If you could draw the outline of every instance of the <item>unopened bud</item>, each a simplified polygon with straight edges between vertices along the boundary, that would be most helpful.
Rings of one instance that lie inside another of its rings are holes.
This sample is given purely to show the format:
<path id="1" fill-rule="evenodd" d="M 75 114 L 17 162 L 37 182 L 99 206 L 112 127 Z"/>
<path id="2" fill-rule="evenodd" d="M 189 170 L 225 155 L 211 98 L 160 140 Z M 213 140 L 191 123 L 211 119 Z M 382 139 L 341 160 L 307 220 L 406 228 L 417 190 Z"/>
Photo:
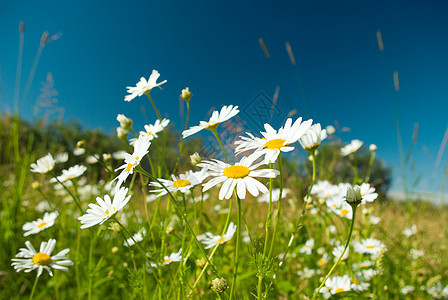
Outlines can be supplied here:
<path id="1" fill-rule="evenodd" d="M 120 233 L 122 230 L 121 226 L 117 223 L 115 222 L 111 222 L 109 228 L 111 230 L 115 232 L 116 233 Z"/>
<path id="2" fill-rule="evenodd" d="M 126 141 L 129 134 L 129 132 L 121 127 L 118 127 L 117 130 L 117 134 L 118 138 Z"/>
<path id="3" fill-rule="evenodd" d="M 187 86 L 184 90 L 183 88 L 181 95 L 180 95 L 182 99 L 188 102 L 191 98 L 192 97 L 192 93 L 190 92 L 188 87 Z"/>
<path id="4" fill-rule="evenodd" d="M 191 164 L 194 166 L 195 166 L 200 163 L 201 163 L 202 159 L 198 153 L 196 152 L 192 155 L 190 155 Z"/>
<path id="5" fill-rule="evenodd" d="M 373 152 L 377 150 L 377 146 L 375 144 L 371 144 L 369 147 L 369 150 Z"/>
<path id="6" fill-rule="evenodd" d="M 79 148 L 83 148 L 84 147 L 86 143 L 85 140 L 81 140 L 77 142 L 76 147 Z"/>
<path id="7" fill-rule="evenodd" d="M 212 281 L 212 290 L 217 293 L 222 293 L 229 287 L 228 285 L 228 281 L 224 278 L 217 278 Z"/>
<path id="8" fill-rule="evenodd" d="M 197 267 L 201 269 L 204 268 L 205 264 L 206 266 L 207 261 L 205 257 L 203 257 L 201 258 L 196 260 L 195 262 Z"/>
<path id="9" fill-rule="evenodd" d="M 354 186 L 356 187 L 348 187 L 347 189 L 347 193 L 345 198 L 347 202 L 351 205 L 357 205 L 361 203 L 362 201 L 362 197 L 360 187 L 357 185 Z"/>
<path id="10" fill-rule="evenodd" d="M 109 161 L 112 157 L 112 155 L 108 153 L 104 153 L 103 152 L 102 157 L 104 161 Z"/>
<path id="11" fill-rule="evenodd" d="M 122 128 L 126 130 L 131 129 L 132 127 L 133 122 L 132 119 L 128 118 L 124 115 L 122 114 L 118 114 L 117 116 L 117 120 L 120 124 L 121 128 Z"/>
<path id="12" fill-rule="evenodd" d="M 334 126 L 330 125 L 329 125 L 326 127 L 326 131 L 328 135 L 332 135 L 334 134 L 336 130 Z"/>
<path id="13" fill-rule="evenodd" d="M 40 188 L 41 187 L 41 183 L 37 181 L 36 181 L 32 183 L 32 188 L 35 189 L 35 190 Z"/>
<path id="14" fill-rule="evenodd" d="M 119 249 L 118 247 L 114 246 L 111 250 L 112 253 L 114 254 L 118 253 Z"/>

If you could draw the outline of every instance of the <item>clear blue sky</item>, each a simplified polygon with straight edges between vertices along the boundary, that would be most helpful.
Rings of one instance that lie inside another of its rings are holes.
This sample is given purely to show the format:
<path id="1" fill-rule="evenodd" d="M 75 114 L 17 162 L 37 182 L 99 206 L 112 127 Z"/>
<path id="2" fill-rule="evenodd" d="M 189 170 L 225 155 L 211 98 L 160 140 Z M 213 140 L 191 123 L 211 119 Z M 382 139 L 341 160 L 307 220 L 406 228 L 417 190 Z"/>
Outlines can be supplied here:
<path id="1" fill-rule="evenodd" d="M 183 1 L 1 1 L 0 6 L 0 42 L 1 110 L 11 112 L 16 72 L 19 21 L 25 21 L 25 42 L 22 84 L 23 90 L 42 32 L 46 30 L 53 34 L 62 33 L 61 38 L 47 45 L 42 54 L 28 102 L 34 105 L 39 93 L 39 86 L 49 71 L 53 76 L 55 89 L 59 92 L 57 105 L 65 109 L 65 119 L 78 119 L 87 127 L 113 131 L 117 125 L 116 116 L 120 112 L 134 119 L 137 127 L 155 120 L 155 115 L 146 99 L 140 98 L 128 103 L 123 101 L 127 86 L 135 84 L 141 76 L 148 77 L 154 68 L 169 82 L 152 94 L 160 110 L 175 123 L 176 128 L 182 129 L 182 120 L 179 114 L 179 96 L 181 89 L 188 85 L 193 92 L 191 124 L 207 119 L 210 108 L 230 104 L 245 107 L 261 90 L 272 97 L 277 86 L 281 85 L 278 104 L 284 114 L 295 108 L 300 115 L 325 125 L 333 124 L 336 119 L 341 126 L 350 127 L 351 131 L 341 135 L 346 142 L 354 138 L 378 145 L 378 156 L 393 166 L 398 174 L 398 155 L 394 116 L 391 103 L 392 72 L 399 71 L 400 91 L 392 94 L 398 104 L 405 145 L 409 144 L 415 121 L 420 124 L 419 140 L 414 152 L 417 169 L 426 173 L 419 189 L 438 189 L 439 178 L 433 181 L 432 174 L 437 153 L 448 124 L 448 3 L 444 1 L 275 1 L 202 2 Z M 382 31 L 389 74 L 385 72 L 382 55 L 377 46 L 376 30 Z M 257 43 L 260 36 L 264 39 L 272 55 L 269 61 Z M 290 43 L 298 66 L 292 67 L 285 47 L 286 40 Z M 31 104 L 21 109 L 22 115 L 31 119 Z M 296 74 L 300 74 L 303 93 L 299 89 Z M 437 175 L 448 161 L 445 154 Z M 146 106 L 146 114 L 142 116 L 141 105 Z"/>

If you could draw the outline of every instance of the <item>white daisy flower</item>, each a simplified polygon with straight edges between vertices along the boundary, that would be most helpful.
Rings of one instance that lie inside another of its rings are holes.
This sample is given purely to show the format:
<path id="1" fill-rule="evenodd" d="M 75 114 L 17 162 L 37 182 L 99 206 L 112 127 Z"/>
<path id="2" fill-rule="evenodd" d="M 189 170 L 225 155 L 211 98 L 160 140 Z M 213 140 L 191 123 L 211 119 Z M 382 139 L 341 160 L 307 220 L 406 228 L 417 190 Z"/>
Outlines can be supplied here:
<path id="1" fill-rule="evenodd" d="M 121 160 L 125 159 L 125 154 L 126 156 L 127 152 L 123 150 L 120 150 L 112 153 L 112 158 L 114 158 L 116 160 Z"/>
<path id="2" fill-rule="evenodd" d="M 330 292 L 331 296 L 332 295 L 343 292 L 350 291 L 351 289 L 351 285 L 350 278 L 346 275 L 342 276 L 338 276 L 330 277 L 325 283 L 326 290 Z M 321 291 L 324 290 L 323 288 Z"/>
<path id="3" fill-rule="evenodd" d="M 311 278 L 317 274 L 319 274 L 319 270 L 310 269 L 306 267 L 304 267 L 303 270 L 299 270 L 297 273 L 300 277 L 302 280 Z"/>
<path id="4" fill-rule="evenodd" d="M 160 179 L 162 178 L 157 179 L 163 184 L 156 182 L 152 182 L 148 185 L 151 186 L 156 187 L 160 189 L 150 191 L 152 192 L 157 193 L 157 197 L 165 195 L 168 193 L 164 187 L 166 187 L 169 192 L 173 193 L 179 191 L 182 193 L 185 193 L 196 185 L 201 184 L 204 178 L 204 172 L 202 171 L 198 172 L 188 171 L 184 174 L 180 174 L 177 178 L 175 175 L 172 175 L 172 180 Z"/>
<path id="5" fill-rule="evenodd" d="M 121 186 L 122 183 L 126 180 L 129 175 L 133 173 L 135 167 L 140 164 L 142 158 L 149 152 L 148 149 L 151 143 L 149 137 L 141 135 L 134 144 L 134 151 L 132 155 L 128 153 L 124 154 L 124 164 L 115 170 L 116 171 L 123 169 L 122 171 L 111 183 L 117 179 L 117 183 L 114 190 L 118 190 Z"/>
<path id="6" fill-rule="evenodd" d="M 97 154 L 93 154 L 95 155 L 90 155 L 87 157 L 86 158 L 86 162 L 89 164 L 94 164 L 98 163 L 100 156 Z"/>
<path id="7" fill-rule="evenodd" d="M 126 196 L 128 189 L 123 187 L 118 190 L 114 196 L 113 200 L 112 202 L 108 194 L 104 196 L 104 200 L 99 197 L 96 198 L 96 200 L 99 205 L 93 204 L 89 204 L 89 208 L 83 216 L 78 217 L 78 219 L 81 223 L 81 229 L 87 228 L 99 224 L 103 223 L 112 217 L 126 205 L 130 199 L 131 195 Z"/>
<path id="8" fill-rule="evenodd" d="M 54 157 L 55 163 L 64 163 L 68 161 L 69 157 L 68 153 L 67 152 L 63 152 L 58 154 Z"/>
<path id="9" fill-rule="evenodd" d="M 278 201 L 280 197 L 280 189 L 278 188 L 276 188 L 272 190 L 272 202 L 278 202 Z M 263 194 L 257 198 L 257 201 L 260 202 L 264 202 L 269 203 L 270 195 L 269 191 L 268 193 Z M 282 199 L 286 197 L 288 195 L 289 191 L 289 189 L 284 188 L 282 191 Z"/>
<path id="10" fill-rule="evenodd" d="M 175 253 L 172 253 L 168 256 L 164 256 L 164 259 L 163 264 L 166 265 L 167 265 L 173 262 L 178 262 L 182 260 L 182 256 L 181 253 L 182 253 L 182 249 L 179 249 L 179 251 Z"/>
<path id="11" fill-rule="evenodd" d="M 302 253 L 304 253 L 311 256 L 312 250 L 314 247 L 314 239 L 312 238 L 308 240 L 307 240 L 305 244 L 300 250 L 299 252 Z"/>
<path id="12" fill-rule="evenodd" d="M 415 289 L 415 287 L 410 285 L 407 285 L 403 287 L 400 291 L 401 294 L 406 295 L 414 291 Z"/>
<path id="13" fill-rule="evenodd" d="M 368 238 L 366 239 L 365 239 L 360 242 L 354 242 L 353 245 L 356 252 L 362 254 L 366 254 L 375 255 L 379 254 L 382 248 L 386 246 L 380 241 L 373 238 Z"/>
<path id="14" fill-rule="evenodd" d="M 237 114 L 239 113 L 238 106 L 233 107 L 233 105 L 228 105 L 230 106 L 223 106 L 220 112 L 216 111 L 213 112 L 208 122 L 202 121 L 201 120 L 199 126 L 194 126 L 182 132 L 183 138 L 185 138 L 194 134 L 204 129 L 208 129 L 215 128 L 221 123 L 228 120 L 233 117 Z"/>
<path id="15" fill-rule="evenodd" d="M 265 185 L 253 178 L 254 177 L 274 178 L 279 174 L 279 171 L 271 169 L 254 170 L 264 163 L 263 162 L 253 165 L 252 165 L 257 158 L 253 156 L 243 157 L 240 162 L 233 165 L 231 165 L 215 159 L 212 161 L 205 161 L 197 165 L 206 169 L 207 174 L 214 177 L 203 186 L 203 192 L 218 184 L 223 183 L 219 193 L 219 200 L 231 198 L 235 186 L 237 190 L 237 194 L 240 199 L 245 199 L 246 195 L 246 189 L 255 197 L 259 196 L 259 192 L 264 193 L 269 192 Z"/>
<path id="16" fill-rule="evenodd" d="M 36 211 L 40 212 L 44 212 L 48 210 L 50 210 L 51 207 L 48 201 L 46 200 L 44 200 L 40 202 L 35 206 Z"/>
<path id="17" fill-rule="evenodd" d="M 73 150 L 73 154 L 76 156 L 80 156 L 84 154 L 87 151 L 83 148 L 74 148 Z"/>
<path id="18" fill-rule="evenodd" d="M 413 260 L 414 258 L 414 260 L 419 258 L 423 256 L 424 256 L 425 253 L 424 250 L 420 250 L 412 248 L 411 250 L 410 248 L 410 254 L 412 258 Z"/>
<path id="19" fill-rule="evenodd" d="M 337 246 L 333 249 L 332 253 L 334 256 L 336 261 L 341 256 L 343 251 L 344 251 L 345 246 L 344 245 L 341 245 Z M 346 250 L 343 257 L 342 256 L 342 260 L 346 260 L 348 258 L 349 254 L 349 248 Z"/>
<path id="20" fill-rule="evenodd" d="M 415 224 L 414 223 L 411 227 L 405 228 L 402 232 L 402 234 L 409 238 L 410 237 L 416 234 L 417 233 L 417 229 Z"/>
<path id="21" fill-rule="evenodd" d="M 47 154 L 47 155 L 37 160 L 36 163 L 31 164 L 31 170 L 32 172 L 44 174 L 49 172 L 53 170 L 55 165 L 55 161 L 50 153 Z"/>
<path id="22" fill-rule="evenodd" d="M 360 190 L 362 198 L 362 204 L 364 204 L 367 202 L 372 202 L 377 199 L 378 195 L 379 194 L 375 193 L 375 188 L 370 186 L 370 184 L 368 183 L 362 183 L 360 187 Z"/>
<path id="23" fill-rule="evenodd" d="M 357 139 L 354 139 L 347 145 L 341 148 L 341 155 L 343 156 L 347 156 L 357 151 L 363 144 L 363 142 Z"/>
<path id="24" fill-rule="evenodd" d="M 42 274 L 43 269 L 47 270 L 50 276 L 54 276 L 53 275 L 51 268 L 67 271 L 68 270 L 67 266 L 72 266 L 74 263 L 65 256 L 70 250 L 69 249 L 65 249 L 53 256 L 50 255 L 54 249 L 56 243 L 56 239 L 51 239 L 47 242 L 43 242 L 41 243 L 39 252 L 37 252 L 30 242 L 26 240 L 25 244 L 27 248 L 21 248 L 16 256 L 17 258 L 12 259 L 13 262 L 12 265 L 17 272 L 19 272 L 23 270 L 27 273 L 37 269 L 37 278 Z"/>
<path id="25" fill-rule="evenodd" d="M 356 274 L 355 275 L 360 278 L 363 278 L 363 280 L 368 281 L 370 281 L 374 276 L 378 275 L 378 271 L 373 269 L 363 269 L 363 270 L 356 272 Z"/>
<path id="26" fill-rule="evenodd" d="M 321 127 L 320 122 L 316 124 L 312 125 L 308 130 L 299 140 L 299 142 L 304 149 L 310 151 L 312 151 L 319 147 L 322 141 L 327 137 L 327 133 L 325 129 L 322 130 Z"/>
<path id="27" fill-rule="evenodd" d="M 241 140 L 234 142 L 238 145 L 235 151 L 237 155 L 243 152 L 251 150 L 255 150 L 254 154 L 256 153 L 260 156 L 264 155 L 265 163 L 274 163 L 281 152 L 290 152 L 294 150 L 294 147 L 290 145 L 296 142 L 307 132 L 311 125 L 312 121 L 311 119 L 303 122 L 301 116 L 292 125 L 292 119 L 288 118 L 284 126 L 279 129 L 278 132 L 268 124 L 264 124 L 265 132 L 261 132 L 263 138 L 256 137 L 249 133 L 246 134 L 250 137 L 240 136 Z"/>
<path id="28" fill-rule="evenodd" d="M 88 169 L 84 166 L 80 165 L 76 165 L 72 167 L 71 167 L 67 170 L 63 170 L 62 173 L 63 174 L 57 177 L 57 178 L 60 182 L 64 182 L 78 177 L 82 175 Z M 58 181 L 54 178 L 50 179 L 50 182 L 54 182 Z"/>
<path id="29" fill-rule="evenodd" d="M 124 247 L 125 246 L 132 246 L 136 243 L 134 242 L 139 242 L 143 241 L 143 238 L 146 234 L 146 229 L 144 228 L 142 228 L 135 234 L 131 238 L 125 239 L 127 240 L 123 242 Z"/>
<path id="30" fill-rule="evenodd" d="M 164 118 L 161 123 L 159 119 L 157 119 L 154 124 L 144 125 L 145 131 L 140 131 L 139 135 L 147 135 L 150 139 L 151 140 L 158 137 L 157 134 L 158 133 L 164 130 L 168 125 L 170 121 L 171 120 L 167 119 Z"/>
<path id="31" fill-rule="evenodd" d="M 429 294 L 436 299 L 448 298 L 448 286 L 443 287 L 443 286 L 439 281 L 437 284 L 430 287 L 429 287 L 427 291 L 428 293 Z"/>
<path id="32" fill-rule="evenodd" d="M 356 278 L 353 278 L 351 286 L 352 290 L 357 291 L 355 292 L 360 292 L 367 291 L 370 286 L 371 285 L 367 282 L 364 282 L 360 281 Z"/>
<path id="33" fill-rule="evenodd" d="M 325 265 L 329 262 L 329 258 L 327 253 L 323 253 L 322 257 L 318 260 L 317 264 L 321 267 Z M 325 249 L 323 248 L 319 248 L 317 251 L 319 255 L 320 249 Z"/>
<path id="34" fill-rule="evenodd" d="M 138 96 L 142 96 L 143 94 L 148 93 L 150 92 L 152 88 L 159 86 L 167 82 L 167 80 L 157 83 L 157 79 L 158 79 L 160 75 L 157 70 L 153 70 L 148 80 L 147 80 L 143 77 L 141 77 L 139 82 L 137 83 L 135 87 L 127 87 L 127 92 L 130 94 L 125 96 L 124 100 L 129 102 Z"/>
<path id="35" fill-rule="evenodd" d="M 230 222 L 227 231 L 224 235 L 220 236 L 221 235 L 213 235 L 212 233 L 208 232 L 204 234 L 197 236 L 197 239 L 202 243 L 206 245 L 205 249 L 208 249 L 213 247 L 219 244 L 222 244 L 230 240 L 233 236 L 236 231 L 237 227 L 233 222 Z"/>
<path id="36" fill-rule="evenodd" d="M 376 216 L 371 215 L 370 217 L 369 215 L 369 223 L 373 225 L 377 225 L 380 222 L 381 218 Z"/>
<path id="37" fill-rule="evenodd" d="M 54 225 L 55 220 L 58 216 L 58 212 L 47 213 L 46 211 L 43 218 L 38 218 L 37 220 L 30 222 L 25 223 L 22 227 L 23 230 L 26 231 L 24 234 L 25 237 L 29 235 L 38 233 L 43 230 Z"/>

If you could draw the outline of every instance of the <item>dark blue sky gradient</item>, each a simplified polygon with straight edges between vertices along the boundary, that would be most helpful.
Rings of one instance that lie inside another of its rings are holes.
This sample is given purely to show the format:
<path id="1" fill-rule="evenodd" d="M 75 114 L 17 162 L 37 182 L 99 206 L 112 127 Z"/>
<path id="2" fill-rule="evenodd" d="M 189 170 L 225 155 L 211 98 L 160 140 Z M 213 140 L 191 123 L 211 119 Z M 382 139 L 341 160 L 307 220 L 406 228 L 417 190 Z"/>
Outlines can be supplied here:
<path id="1" fill-rule="evenodd" d="M 39 92 L 39 85 L 51 71 L 58 93 L 58 105 L 65 109 L 65 119 L 78 119 L 87 127 L 114 131 L 117 125 L 116 116 L 120 112 L 133 119 L 137 129 L 156 118 L 148 101 L 142 97 L 128 103 L 123 101 L 127 86 L 136 84 L 141 76 L 148 77 L 154 68 L 169 82 L 151 93 L 161 112 L 173 121 L 177 129 L 181 130 L 183 123 L 179 113 L 179 93 L 188 85 L 194 94 L 191 104 L 191 125 L 207 119 L 210 108 L 231 104 L 243 107 L 262 90 L 272 97 L 277 86 L 281 85 L 278 102 L 285 116 L 290 110 L 297 109 L 298 114 L 327 126 L 337 120 L 340 125 L 351 128 L 350 132 L 340 133 L 344 141 L 356 138 L 378 145 L 378 156 L 393 166 L 397 175 L 399 167 L 395 125 L 392 101 L 397 103 L 405 146 L 409 143 L 415 122 L 420 123 L 419 142 L 413 151 L 417 169 L 425 173 L 420 189 L 438 189 L 441 180 L 432 178 L 435 159 L 447 126 L 448 64 L 448 3 L 444 1 L 257 1 L 221 2 L 211 1 L 198 3 L 175 1 L 140 2 L 134 1 L 5 1 L 0 4 L 0 54 L 2 111 L 11 111 L 16 71 L 19 21 L 25 21 L 25 42 L 22 83 L 24 87 L 42 32 L 47 29 L 51 34 L 62 33 L 62 38 L 45 46 L 27 104 L 35 104 Z M 376 30 L 381 30 L 385 47 L 386 73 L 383 55 L 379 50 L 376 38 Z M 291 44 L 297 63 L 295 68 L 291 65 L 285 46 L 287 41 Z M 266 43 L 272 56 L 269 61 L 257 43 L 261 36 Z M 393 92 L 393 71 L 399 71 L 400 92 Z M 32 108 L 28 105 L 20 110 L 22 115 L 31 120 Z M 436 176 L 448 163 L 445 154 Z M 303 94 L 299 90 L 298 73 L 301 79 Z M 278 127 L 284 119 L 279 118 L 274 124 Z M 140 110 L 143 104 L 147 110 L 144 116 Z M 427 147 L 430 158 L 421 148 Z"/>

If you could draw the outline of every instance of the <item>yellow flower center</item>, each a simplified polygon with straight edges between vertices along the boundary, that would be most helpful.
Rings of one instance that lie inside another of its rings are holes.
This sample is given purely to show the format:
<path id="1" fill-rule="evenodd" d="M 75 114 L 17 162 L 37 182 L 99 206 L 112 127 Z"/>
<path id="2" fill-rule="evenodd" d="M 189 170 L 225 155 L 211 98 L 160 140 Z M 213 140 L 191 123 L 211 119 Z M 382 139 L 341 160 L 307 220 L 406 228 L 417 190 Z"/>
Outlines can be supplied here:
<path id="1" fill-rule="evenodd" d="M 339 289 L 336 289 L 335 293 L 338 293 L 346 291 L 342 288 L 337 288 Z"/>
<path id="2" fill-rule="evenodd" d="M 109 215 L 109 211 L 108 209 L 104 212 L 108 215 Z"/>
<path id="3" fill-rule="evenodd" d="M 366 249 L 373 249 L 376 247 L 374 246 L 366 246 Z"/>
<path id="4" fill-rule="evenodd" d="M 352 282 L 357 285 L 361 284 L 360 283 L 358 279 L 357 278 L 353 278 Z"/>
<path id="5" fill-rule="evenodd" d="M 283 147 L 286 140 L 284 139 L 272 139 L 274 140 L 269 140 L 265 145 L 266 148 L 271 149 L 279 149 Z"/>
<path id="6" fill-rule="evenodd" d="M 348 210 L 344 209 L 345 210 L 341 210 L 341 215 L 344 216 L 348 214 L 350 212 Z"/>
<path id="7" fill-rule="evenodd" d="M 327 260 L 326 262 L 326 259 L 321 258 L 318 262 L 318 265 L 321 266 L 325 264 L 326 264 Z"/>
<path id="8" fill-rule="evenodd" d="M 191 184 L 191 182 L 187 180 L 177 179 L 179 180 L 174 181 L 173 183 L 173 187 L 178 188 L 187 186 Z"/>
<path id="9" fill-rule="evenodd" d="M 164 263 L 169 263 L 173 260 L 170 258 L 166 259 L 165 258 Z"/>
<path id="10" fill-rule="evenodd" d="M 245 166 L 235 165 L 234 166 L 230 166 L 224 169 L 224 176 L 228 177 L 229 178 L 237 179 L 247 177 L 250 172 L 249 168 Z"/>
<path id="11" fill-rule="evenodd" d="M 127 172 L 129 172 L 135 165 L 136 164 L 131 164 L 129 162 L 125 170 Z"/>
<path id="12" fill-rule="evenodd" d="M 204 127 L 205 129 L 212 130 L 216 129 L 216 127 L 221 123 L 213 123 L 215 124 L 210 124 Z"/>
<path id="13" fill-rule="evenodd" d="M 75 176 L 77 175 L 71 174 L 69 176 L 68 175 L 66 179 L 69 180 L 77 177 Z"/>
<path id="14" fill-rule="evenodd" d="M 221 238 L 217 240 L 219 244 L 220 243 L 224 243 L 226 241 L 225 237 L 221 237 Z"/>
<path id="15" fill-rule="evenodd" d="M 43 227 L 48 224 L 45 222 L 43 222 L 41 223 L 36 227 L 41 228 Z"/>
<path id="16" fill-rule="evenodd" d="M 32 258 L 32 262 L 37 265 L 46 266 L 50 264 L 51 264 L 52 261 L 50 256 L 48 254 L 39 252 Z"/>
<path id="17" fill-rule="evenodd" d="M 151 132 L 149 132 L 148 131 L 147 136 L 149 136 L 153 133 Z"/>

